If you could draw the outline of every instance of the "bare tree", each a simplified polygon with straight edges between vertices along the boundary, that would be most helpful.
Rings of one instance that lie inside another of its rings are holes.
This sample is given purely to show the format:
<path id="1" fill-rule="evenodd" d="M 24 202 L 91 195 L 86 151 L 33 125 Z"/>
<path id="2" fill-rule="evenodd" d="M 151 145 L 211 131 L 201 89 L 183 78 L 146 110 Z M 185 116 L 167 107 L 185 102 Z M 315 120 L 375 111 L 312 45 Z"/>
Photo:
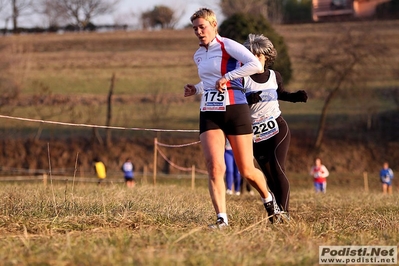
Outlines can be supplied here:
<path id="1" fill-rule="evenodd" d="M 7 15 L 6 11 L 8 3 L 8 0 L 0 0 L 0 17 L 3 18 L 4 18 L 4 23 L 5 23 L 4 27 L 4 31 L 3 34 L 6 34 L 7 24 L 8 26 L 8 20 L 10 19 L 10 15 Z"/>
<path id="2" fill-rule="evenodd" d="M 52 0 L 41 0 L 36 8 L 37 13 L 44 15 L 47 21 L 46 22 L 49 28 L 50 27 L 55 26 L 59 26 L 62 22 L 68 20 L 68 18 L 64 12 L 59 8 L 57 2 L 56 2 Z"/>
<path id="3" fill-rule="evenodd" d="M 173 29 L 175 26 L 177 22 L 176 16 L 175 15 L 175 11 L 170 8 L 169 7 L 160 5 L 161 6 L 155 6 L 153 10 L 141 13 L 142 27 L 145 28 L 143 29 L 160 27 L 162 29 Z"/>
<path id="4" fill-rule="evenodd" d="M 34 5 L 34 1 L 32 0 L 0 0 L 0 11 L 3 15 L 5 24 L 4 28 L 5 30 L 8 26 L 8 22 L 11 18 L 12 22 L 12 26 L 13 30 L 14 33 L 18 33 L 18 19 L 23 16 L 26 16 L 31 15 L 35 12 L 33 10 Z"/>
<path id="5" fill-rule="evenodd" d="M 81 29 L 85 28 L 85 27 L 94 17 L 106 14 L 113 12 L 116 6 L 120 0 L 55 0 L 50 2 L 54 4 L 56 9 L 55 13 L 62 14 L 67 18 L 72 21 Z"/>
<path id="6" fill-rule="evenodd" d="M 323 138 L 326 126 L 326 117 L 330 106 L 333 100 L 342 89 L 354 93 L 364 84 L 362 80 L 370 74 L 361 67 L 365 65 L 377 64 L 381 56 L 387 52 L 386 45 L 382 44 L 376 32 L 371 32 L 364 29 L 356 31 L 350 28 L 342 28 L 335 34 L 331 34 L 329 39 L 322 42 L 317 43 L 317 50 L 314 41 L 305 47 L 303 53 L 302 62 L 310 68 L 308 72 L 312 73 L 309 77 L 308 84 L 314 84 L 318 90 L 324 91 L 327 95 L 324 101 L 320 117 L 316 140 L 314 145 L 316 149 L 320 148 Z M 363 88 L 362 93 L 363 98 L 367 98 L 367 94 Z"/>

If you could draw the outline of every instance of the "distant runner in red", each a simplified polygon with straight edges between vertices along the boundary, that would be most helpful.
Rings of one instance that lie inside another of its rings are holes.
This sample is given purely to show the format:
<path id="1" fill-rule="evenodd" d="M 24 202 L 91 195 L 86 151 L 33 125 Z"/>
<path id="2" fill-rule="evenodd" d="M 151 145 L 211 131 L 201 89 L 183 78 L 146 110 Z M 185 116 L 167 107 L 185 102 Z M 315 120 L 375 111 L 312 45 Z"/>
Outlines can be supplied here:
<path id="1" fill-rule="evenodd" d="M 318 192 L 326 193 L 327 181 L 327 177 L 329 176 L 329 172 L 327 168 L 323 165 L 320 158 L 316 158 L 315 160 L 315 164 L 311 169 L 310 173 L 314 178 L 314 183 L 315 191 Z"/>

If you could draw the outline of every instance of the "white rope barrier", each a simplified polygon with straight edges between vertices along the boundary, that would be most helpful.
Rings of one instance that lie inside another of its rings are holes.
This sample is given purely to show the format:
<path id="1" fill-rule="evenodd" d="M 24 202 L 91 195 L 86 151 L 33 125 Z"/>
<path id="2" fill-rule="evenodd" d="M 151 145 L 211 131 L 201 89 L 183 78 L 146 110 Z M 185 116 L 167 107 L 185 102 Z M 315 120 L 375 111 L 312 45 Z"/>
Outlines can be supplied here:
<path id="1" fill-rule="evenodd" d="M 161 132 L 189 132 L 196 133 L 200 131 L 198 130 L 193 130 L 171 129 L 163 129 L 149 128 L 125 127 L 109 126 L 105 126 L 90 124 L 75 123 L 71 123 L 55 121 L 36 119 L 8 116 L 4 115 L 0 115 L 0 119 L 1 118 L 24 121 L 40 123 L 51 124 L 80 127 L 101 128 L 107 129 L 126 130 L 146 131 Z"/>
<path id="2" fill-rule="evenodd" d="M 38 123 L 51 124 L 67 126 L 81 127 L 100 128 L 108 129 L 125 130 L 147 131 L 160 132 L 187 132 L 198 133 L 200 130 L 181 130 L 166 129 L 144 128 L 131 127 L 131 128 L 127 127 L 107 126 L 96 125 L 92 124 L 74 123 L 54 121 L 47 120 L 26 118 L 3 115 L 0 115 L 0 118 Z M 179 148 L 193 145 L 201 143 L 199 141 L 190 143 L 174 145 L 170 144 L 166 144 L 157 142 L 157 145 L 165 147 Z M 179 166 L 175 164 L 171 161 L 157 148 L 160 154 L 171 166 L 183 171 L 191 171 L 191 168 L 186 168 Z M 196 169 L 195 171 L 203 174 L 207 174 L 205 170 Z"/>
<path id="3" fill-rule="evenodd" d="M 171 148 L 178 147 L 184 147 L 193 145 L 201 143 L 201 141 L 196 141 L 198 142 L 195 142 L 184 144 L 177 145 L 165 144 L 158 142 L 156 143 L 160 146 L 167 147 L 173 147 Z"/>
<path id="4" fill-rule="evenodd" d="M 168 159 L 164 153 L 159 149 L 157 149 L 158 151 L 165 161 L 166 161 L 173 167 L 180 170 L 185 171 L 191 171 L 191 168 L 185 168 L 177 165 Z"/>
<path id="5" fill-rule="evenodd" d="M 163 158 L 166 161 L 173 167 L 180 170 L 185 171 L 190 171 L 193 169 L 191 168 L 185 168 L 177 165 L 168 159 L 164 153 L 159 149 L 157 147 L 157 149 L 159 153 Z M 203 170 L 199 169 L 194 170 L 199 173 L 206 174 L 207 174 L 207 172 Z"/>
<path id="6" fill-rule="evenodd" d="M 180 170 L 185 171 L 190 171 L 193 169 L 191 168 L 185 168 L 177 165 L 168 159 L 164 153 L 157 147 L 157 150 L 163 158 L 166 161 L 173 167 Z M 202 141 L 193 142 L 191 143 L 174 145 L 161 143 L 157 141 L 156 140 L 156 144 L 157 146 L 168 147 L 173 147 L 171 148 L 180 147 L 184 147 L 192 145 L 198 144 Z M 199 169 L 195 169 L 196 172 L 204 174 L 207 174 L 207 171 Z"/>

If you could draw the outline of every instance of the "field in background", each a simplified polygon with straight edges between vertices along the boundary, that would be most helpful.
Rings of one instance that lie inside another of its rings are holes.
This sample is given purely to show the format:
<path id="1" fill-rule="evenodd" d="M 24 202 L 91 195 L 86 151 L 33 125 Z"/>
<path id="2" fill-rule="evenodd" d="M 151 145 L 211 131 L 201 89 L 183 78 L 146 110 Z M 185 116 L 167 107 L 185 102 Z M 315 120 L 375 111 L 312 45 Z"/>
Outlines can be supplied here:
<path id="1" fill-rule="evenodd" d="M 399 213 L 399 195 L 385 196 L 375 187 L 367 194 L 360 187 L 356 192 L 343 186 L 330 185 L 326 195 L 314 194 L 311 186 L 293 187 L 291 198 L 291 222 L 278 225 L 269 224 L 259 197 L 246 194 L 226 197 L 230 224 L 229 230 L 218 231 L 208 230 L 207 225 L 215 219 L 205 182 L 197 183 L 194 191 L 187 183 L 161 183 L 156 186 L 138 184 L 134 190 L 129 190 L 122 184 L 105 185 L 58 183 L 44 187 L 41 183 L 15 184 L 3 183 L 0 190 L 1 203 L 0 214 L 0 259 L 2 265 L 305 265 L 318 265 L 318 248 L 322 245 L 349 245 L 396 246 L 399 241 L 397 217 Z"/>
<path id="2" fill-rule="evenodd" d="M 198 78 L 192 56 L 197 46 L 197 42 L 191 31 L 165 31 L 143 32 L 132 31 L 132 32 L 86 33 L 79 34 L 10 36 L 3 39 L 4 43 L 10 46 L 7 50 L 14 59 L 19 59 L 20 64 L 12 70 L 24 75 L 21 77 L 23 92 L 34 93 L 39 85 L 48 86 L 54 93 L 69 94 L 78 93 L 82 95 L 89 94 L 107 94 L 109 87 L 109 81 L 113 73 L 116 73 L 117 82 L 115 94 L 151 94 L 163 88 L 168 92 L 182 92 L 182 84 Z"/>
<path id="3" fill-rule="evenodd" d="M 383 57 L 382 63 L 376 65 L 371 62 L 362 66 L 362 70 L 370 75 L 364 79 L 366 85 L 363 89 L 384 88 L 397 87 L 399 79 L 398 74 L 399 56 L 399 35 L 395 30 L 399 25 L 399 20 L 393 20 L 391 21 L 369 21 L 342 23 L 301 24 L 293 25 L 284 25 L 276 26 L 277 32 L 284 37 L 284 39 L 289 48 L 289 54 L 293 64 L 294 75 L 294 79 L 292 83 L 289 87 L 294 90 L 307 87 L 306 81 L 306 77 L 311 74 L 307 65 L 300 61 L 300 56 L 310 54 L 317 52 L 319 48 L 327 45 L 325 41 L 332 36 L 336 36 L 350 32 L 365 32 L 381 41 L 381 43 L 387 47 L 387 52 Z"/>
<path id="4" fill-rule="evenodd" d="M 68 34 L 58 35 L 49 34 L 2 37 L 1 41 L 6 47 L 3 51 L 4 58 L 12 63 L 11 72 L 20 84 L 21 90 L 20 102 L 34 94 L 43 96 L 50 93 L 57 96 L 63 100 L 66 96 L 73 104 L 74 112 L 63 112 L 54 115 L 54 106 L 43 104 L 41 116 L 50 117 L 55 120 L 70 121 L 78 123 L 105 124 L 106 100 L 112 74 L 116 77 L 114 92 L 114 107 L 112 124 L 118 126 L 134 127 L 189 128 L 197 128 L 198 103 L 195 99 L 182 97 L 183 87 L 185 83 L 198 83 L 198 77 L 192 57 L 199 44 L 191 30 L 172 31 L 95 33 Z M 300 114 L 305 117 L 319 114 L 324 99 L 309 87 L 307 80 L 309 68 L 301 62 L 301 55 L 317 51 L 327 37 L 350 30 L 357 30 L 366 27 L 372 32 L 378 32 L 390 50 L 386 57 L 384 65 L 364 65 L 363 71 L 370 74 L 364 89 L 370 90 L 399 87 L 398 69 L 399 61 L 399 36 L 396 31 L 399 21 L 377 21 L 375 22 L 354 22 L 343 24 L 326 23 L 322 24 L 288 25 L 276 26 L 277 32 L 283 36 L 288 47 L 293 69 L 293 78 L 291 83 L 286 85 L 286 90 L 306 89 L 311 97 L 307 104 L 282 104 L 283 112 L 287 116 Z M 342 113 L 343 107 L 345 113 L 356 115 L 364 111 L 362 102 L 349 99 L 350 105 L 337 103 L 332 106 L 331 115 Z M 40 114 L 31 107 L 32 103 L 26 107 L 20 106 L 14 110 L 15 115 L 40 118 Z M 375 98 L 375 108 L 380 112 L 391 110 L 397 106 L 392 102 Z M 13 127 L 17 124 L 23 127 L 35 127 L 35 124 L 17 123 L 5 120 L 2 127 Z M 304 127 L 295 123 L 298 119 L 289 119 L 293 127 Z"/>
<path id="5" fill-rule="evenodd" d="M 40 86 L 45 86 L 55 93 L 68 94 L 78 93 L 83 96 L 87 94 L 106 94 L 109 88 L 108 84 L 112 74 L 116 74 L 117 81 L 115 93 L 126 95 L 152 94 L 161 89 L 165 89 L 164 93 L 177 93 L 181 95 L 183 85 L 188 82 L 197 82 L 198 78 L 192 57 L 199 44 L 191 30 L 165 31 L 148 32 L 134 31 L 130 32 L 88 33 L 55 35 L 51 34 L 16 36 L 2 37 L 2 43 L 8 47 L 3 51 L 5 59 L 12 57 L 15 64 L 12 70 L 19 75 L 24 93 L 35 93 Z M 307 66 L 300 62 L 300 53 L 312 53 L 324 45 L 323 42 L 329 37 L 351 31 L 360 31 L 367 27 L 369 32 L 377 33 L 389 49 L 384 65 L 377 66 L 372 64 L 364 66 L 364 71 L 374 73 L 367 81 L 367 88 L 384 88 L 398 85 L 397 77 L 392 72 L 397 70 L 399 49 L 399 37 L 395 29 L 399 26 L 399 21 L 371 21 L 363 22 L 286 25 L 276 25 L 275 29 L 284 39 L 289 49 L 289 54 L 293 64 L 294 78 L 289 87 L 294 90 L 306 87 L 306 78 L 309 74 Z M 305 46 L 312 49 L 304 51 Z"/>

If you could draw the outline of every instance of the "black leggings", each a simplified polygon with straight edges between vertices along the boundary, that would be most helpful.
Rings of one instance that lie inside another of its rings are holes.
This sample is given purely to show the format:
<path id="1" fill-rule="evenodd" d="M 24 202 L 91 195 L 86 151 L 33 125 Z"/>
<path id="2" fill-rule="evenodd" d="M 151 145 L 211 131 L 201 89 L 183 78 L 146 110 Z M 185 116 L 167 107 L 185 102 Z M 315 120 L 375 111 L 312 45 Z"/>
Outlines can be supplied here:
<path id="1" fill-rule="evenodd" d="M 289 128 L 285 120 L 280 115 L 276 120 L 279 127 L 279 133 L 271 138 L 258 143 L 254 143 L 254 156 L 262 171 L 266 177 L 268 186 L 275 196 L 277 202 L 282 210 L 288 212 L 289 210 L 290 185 L 285 172 L 285 164 L 290 142 L 291 136 Z"/>

